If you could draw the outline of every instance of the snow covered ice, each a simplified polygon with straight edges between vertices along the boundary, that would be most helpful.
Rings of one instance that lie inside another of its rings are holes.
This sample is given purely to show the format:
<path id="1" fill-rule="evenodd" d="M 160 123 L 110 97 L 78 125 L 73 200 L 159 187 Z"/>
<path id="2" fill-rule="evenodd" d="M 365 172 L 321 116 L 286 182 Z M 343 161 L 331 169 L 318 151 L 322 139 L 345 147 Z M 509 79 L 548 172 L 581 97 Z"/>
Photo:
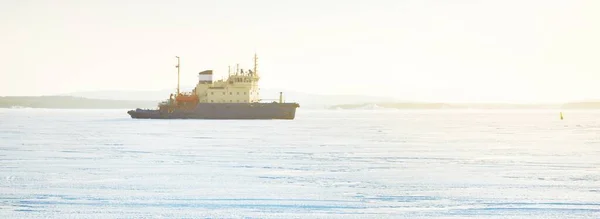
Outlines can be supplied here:
<path id="1" fill-rule="evenodd" d="M 299 109 L 295 121 L 133 120 L 122 110 L 1 109 L 0 114 L 0 218 L 138 218 L 142 217 L 195 218 L 521 218 L 600 218 L 600 111 L 565 111 L 565 120 L 559 120 L 559 113 L 553 110 L 491 111 L 434 110 L 414 111 L 333 110 L 313 111 Z"/>

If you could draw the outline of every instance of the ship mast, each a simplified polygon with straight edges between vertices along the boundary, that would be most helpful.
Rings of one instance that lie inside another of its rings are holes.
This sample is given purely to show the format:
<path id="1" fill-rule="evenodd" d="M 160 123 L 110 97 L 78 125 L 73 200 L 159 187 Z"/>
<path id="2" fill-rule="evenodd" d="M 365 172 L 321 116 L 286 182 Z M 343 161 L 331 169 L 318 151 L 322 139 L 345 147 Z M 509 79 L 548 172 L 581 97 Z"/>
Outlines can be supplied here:
<path id="1" fill-rule="evenodd" d="M 255 52 L 254 61 L 254 73 L 257 77 L 258 74 L 257 73 L 257 62 L 258 58 L 256 53 Z"/>
<path id="2" fill-rule="evenodd" d="M 177 60 L 177 64 L 176 66 L 178 75 L 177 80 L 177 96 L 179 95 L 180 91 L 180 57 L 176 56 Z"/>

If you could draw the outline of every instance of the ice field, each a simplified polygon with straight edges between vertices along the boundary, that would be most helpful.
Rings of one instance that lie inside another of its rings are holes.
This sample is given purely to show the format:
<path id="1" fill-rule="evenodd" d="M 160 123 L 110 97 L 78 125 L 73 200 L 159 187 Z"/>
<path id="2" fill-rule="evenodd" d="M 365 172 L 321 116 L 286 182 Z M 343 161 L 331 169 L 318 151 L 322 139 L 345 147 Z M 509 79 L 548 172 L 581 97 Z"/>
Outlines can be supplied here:
<path id="1" fill-rule="evenodd" d="M 444 110 L 403 111 L 361 110 L 356 111 L 328 110 L 314 111 L 299 109 L 295 121 L 150 120 L 133 120 L 122 110 L 0 109 L 0 218 L 273 218 L 600 218 L 600 111 L 564 111 L 565 119 L 561 121 L 557 110 L 486 111 Z"/>

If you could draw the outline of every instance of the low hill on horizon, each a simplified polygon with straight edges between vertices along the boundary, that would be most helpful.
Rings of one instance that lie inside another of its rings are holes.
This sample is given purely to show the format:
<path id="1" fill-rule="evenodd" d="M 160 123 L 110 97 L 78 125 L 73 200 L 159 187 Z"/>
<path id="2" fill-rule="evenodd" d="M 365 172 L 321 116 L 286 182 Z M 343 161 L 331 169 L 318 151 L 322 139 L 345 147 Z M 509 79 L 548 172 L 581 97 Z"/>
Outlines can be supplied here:
<path id="1" fill-rule="evenodd" d="M 322 99 L 318 100 L 311 100 L 313 105 L 309 105 L 302 101 L 295 101 L 300 103 L 301 108 L 310 109 L 327 109 L 346 110 L 367 109 L 371 110 L 394 109 L 600 109 L 600 101 L 594 102 L 576 102 L 561 104 L 514 104 L 492 103 L 462 103 L 458 104 L 452 103 L 405 102 L 393 101 L 386 101 L 355 103 L 361 100 L 351 99 L 355 96 L 317 95 Z M 88 98 L 84 97 L 66 96 L 0 96 L 0 108 L 16 108 L 20 107 L 33 108 L 77 109 L 122 109 L 126 108 L 130 109 L 141 108 L 156 108 L 159 101 L 149 100 L 119 100 Z M 325 103 L 340 102 L 345 101 L 351 102 L 342 104 L 328 105 Z M 306 96 L 302 98 L 310 98 L 310 96 Z"/>
<path id="2" fill-rule="evenodd" d="M 572 102 L 564 104 L 562 106 L 563 109 L 600 109 L 600 101 L 584 101 L 582 102 Z"/>
<path id="3" fill-rule="evenodd" d="M 6 96 L 4 97 L 0 97 L 0 108 L 17 108 L 21 107 L 28 108 L 40 108 L 63 109 L 124 109 L 147 108 L 155 108 L 158 103 L 151 101 L 139 101 L 117 100 L 95 99 L 67 96 Z"/>
<path id="4" fill-rule="evenodd" d="M 312 94 L 282 89 L 262 88 L 260 91 L 261 98 L 266 101 L 275 101 L 279 99 L 279 92 L 283 92 L 284 101 L 289 102 L 295 102 L 300 103 L 301 107 L 312 109 L 324 109 L 331 105 L 344 104 L 357 104 L 370 101 L 386 102 L 389 101 L 399 101 L 393 98 L 359 95 L 330 95 Z M 63 94 L 59 96 L 70 96 L 94 99 L 121 100 L 152 101 L 159 102 L 169 98 L 170 93 L 175 93 L 174 89 L 166 89 L 162 90 L 134 91 L 121 90 L 95 91 L 75 92 Z M 181 89 L 184 91 L 192 90 L 193 88 L 186 87 Z"/>
<path id="5" fill-rule="evenodd" d="M 598 102 L 577 102 L 561 104 L 519 104 L 497 103 L 438 103 L 416 102 L 383 102 L 373 103 L 347 104 L 335 105 L 328 107 L 328 109 L 345 110 L 373 110 L 396 109 L 600 109 L 600 101 Z"/>

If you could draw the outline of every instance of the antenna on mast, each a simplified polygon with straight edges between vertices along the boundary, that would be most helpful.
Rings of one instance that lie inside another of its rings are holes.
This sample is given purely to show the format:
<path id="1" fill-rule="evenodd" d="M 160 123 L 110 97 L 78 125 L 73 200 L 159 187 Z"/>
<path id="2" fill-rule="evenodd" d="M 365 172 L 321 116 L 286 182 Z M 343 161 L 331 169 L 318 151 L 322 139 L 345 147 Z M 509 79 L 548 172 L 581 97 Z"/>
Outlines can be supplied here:
<path id="1" fill-rule="evenodd" d="M 258 75 L 257 72 L 257 62 L 258 58 L 256 53 L 255 51 L 254 60 L 254 74 L 257 75 Z"/>
<path id="2" fill-rule="evenodd" d="M 177 59 L 177 64 L 176 66 L 178 75 L 177 80 L 177 95 L 179 95 L 180 91 L 180 58 L 181 57 L 175 56 Z"/>

